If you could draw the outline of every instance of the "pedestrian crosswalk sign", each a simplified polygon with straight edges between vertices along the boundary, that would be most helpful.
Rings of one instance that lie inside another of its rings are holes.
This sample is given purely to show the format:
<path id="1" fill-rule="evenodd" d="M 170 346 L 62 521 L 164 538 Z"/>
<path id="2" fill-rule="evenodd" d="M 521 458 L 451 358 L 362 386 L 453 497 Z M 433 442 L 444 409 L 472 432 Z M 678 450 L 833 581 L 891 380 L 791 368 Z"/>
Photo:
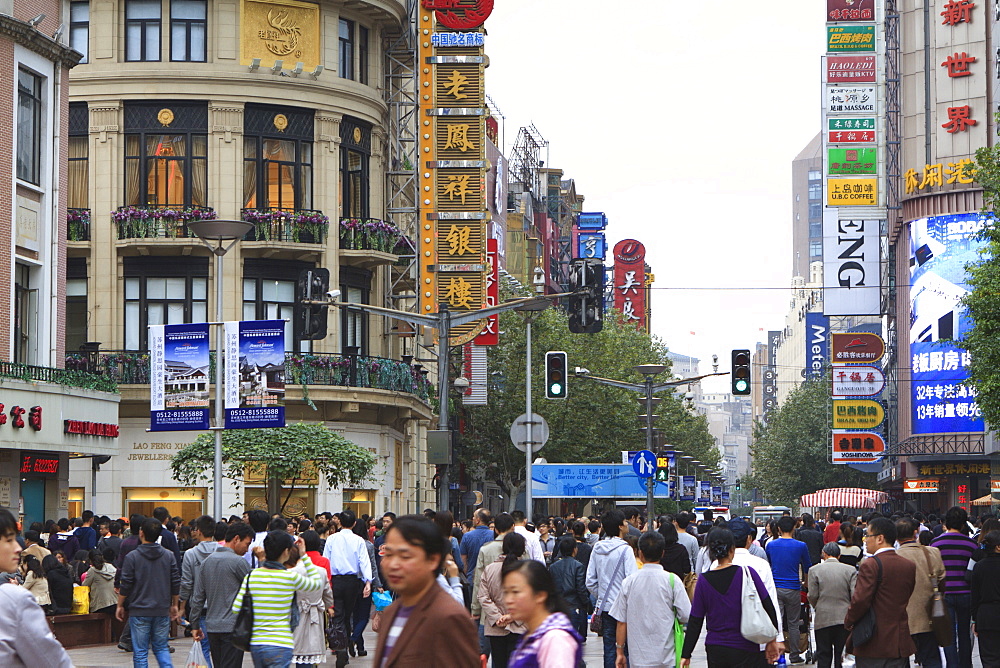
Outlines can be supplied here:
<path id="1" fill-rule="evenodd" d="M 661 482 L 668 482 L 669 478 L 669 469 L 661 468 L 656 471 L 655 480 Z"/>

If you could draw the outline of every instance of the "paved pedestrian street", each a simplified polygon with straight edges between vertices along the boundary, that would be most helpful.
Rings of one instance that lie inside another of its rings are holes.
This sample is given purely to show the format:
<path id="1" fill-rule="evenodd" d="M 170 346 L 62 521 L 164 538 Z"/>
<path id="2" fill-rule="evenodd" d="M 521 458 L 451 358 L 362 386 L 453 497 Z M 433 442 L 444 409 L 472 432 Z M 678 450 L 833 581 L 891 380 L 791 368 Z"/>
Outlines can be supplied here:
<path id="1" fill-rule="evenodd" d="M 77 668 L 108 668 L 132 665 L 132 654 L 119 650 L 114 644 L 94 647 L 70 650 L 69 654 Z M 590 633 L 584 648 L 584 658 L 588 668 L 602 668 L 602 646 L 599 638 Z M 365 642 L 370 652 L 369 656 L 351 658 L 349 668 L 372 668 L 376 641 L 376 634 L 368 630 L 365 634 Z M 171 641 L 170 645 L 176 648 L 176 652 L 172 655 L 174 666 L 183 667 L 192 642 L 188 637 Z M 691 664 L 692 668 L 707 668 L 707 662 L 701 641 L 694 654 Z M 974 651 L 973 668 L 982 668 L 977 645 Z M 253 664 L 248 653 L 244 659 L 243 666 L 252 668 Z M 334 658 L 330 653 L 326 665 L 334 666 Z M 155 666 L 155 658 L 150 655 L 150 666 Z M 845 663 L 844 668 L 854 664 Z"/>

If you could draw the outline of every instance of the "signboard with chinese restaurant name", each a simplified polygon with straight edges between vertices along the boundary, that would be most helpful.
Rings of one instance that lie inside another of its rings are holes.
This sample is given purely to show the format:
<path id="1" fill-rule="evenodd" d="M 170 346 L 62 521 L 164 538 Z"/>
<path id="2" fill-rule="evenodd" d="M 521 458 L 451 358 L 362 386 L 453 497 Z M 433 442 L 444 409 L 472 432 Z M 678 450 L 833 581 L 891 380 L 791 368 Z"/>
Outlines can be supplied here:
<path id="1" fill-rule="evenodd" d="M 885 414 L 883 407 L 877 401 L 867 400 L 833 400 L 833 429 L 872 429 L 878 427 L 883 422 Z"/>
<path id="2" fill-rule="evenodd" d="M 879 434 L 871 432 L 840 432 L 832 434 L 832 463 L 871 463 L 879 460 L 884 452 L 885 448 L 885 442 Z"/>
<path id="3" fill-rule="evenodd" d="M 904 484 L 904 493 L 937 493 L 939 490 L 939 480 L 933 479 L 917 479 L 913 480 L 907 479 Z"/>
<path id="4" fill-rule="evenodd" d="M 873 175 L 877 173 L 877 148 L 829 148 L 828 153 L 828 175 Z"/>
<path id="5" fill-rule="evenodd" d="M 872 396 L 878 395 L 885 388 L 885 377 L 881 370 L 873 366 L 833 366 L 832 371 L 832 397 L 849 397 Z"/>
<path id="6" fill-rule="evenodd" d="M 885 349 L 884 342 L 878 334 L 863 332 L 855 332 L 851 333 L 831 333 L 832 349 L 832 363 L 852 363 L 863 364 L 878 361 L 883 356 Z"/>
<path id="7" fill-rule="evenodd" d="M 827 26 L 827 52 L 875 51 L 875 25 L 859 25 L 857 26 Z"/>

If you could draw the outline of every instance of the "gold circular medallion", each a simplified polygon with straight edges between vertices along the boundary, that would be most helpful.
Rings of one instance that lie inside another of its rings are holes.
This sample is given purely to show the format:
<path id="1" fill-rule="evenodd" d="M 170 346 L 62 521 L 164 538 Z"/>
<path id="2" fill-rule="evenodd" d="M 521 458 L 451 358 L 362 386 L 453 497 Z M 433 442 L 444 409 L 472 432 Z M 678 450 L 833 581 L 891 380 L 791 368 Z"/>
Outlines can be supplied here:
<path id="1" fill-rule="evenodd" d="M 361 128 L 355 127 L 353 133 L 353 138 L 356 144 L 360 144 L 362 140 L 362 133 Z"/>
<path id="2" fill-rule="evenodd" d="M 159 111 L 157 115 L 157 120 L 165 127 L 170 125 L 173 121 L 175 117 L 173 111 L 167 108 L 164 108 Z"/>
<path id="3" fill-rule="evenodd" d="M 276 128 L 277 129 L 282 132 L 288 127 L 288 120 L 286 116 L 282 114 L 276 114 L 273 119 L 273 123 Z"/>

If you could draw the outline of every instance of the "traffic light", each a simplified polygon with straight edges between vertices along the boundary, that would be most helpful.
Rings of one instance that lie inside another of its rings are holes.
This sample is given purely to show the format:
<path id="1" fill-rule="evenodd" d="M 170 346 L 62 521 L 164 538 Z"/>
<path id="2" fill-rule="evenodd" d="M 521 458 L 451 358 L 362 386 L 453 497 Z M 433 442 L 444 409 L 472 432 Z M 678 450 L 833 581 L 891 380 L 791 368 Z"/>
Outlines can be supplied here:
<path id="1" fill-rule="evenodd" d="M 732 350 L 731 366 L 732 394 L 739 396 L 751 395 L 751 361 L 750 352 L 748 349 Z"/>
<path id="2" fill-rule="evenodd" d="M 573 333 L 597 333 L 603 330 L 604 300 L 603 295 L 604 273 L 603 261 L 599 259 L 574 259 L 570 266 L 569 275 L 570 281 L 569 286 L 570 292 L 582 292 L 582 294 L 573 295 L 568 298 L 569 331 Z"/>
<path id="3" fill-rule="evenodd" d="M 737 492 L 741 489 L 741 479 L 737 478 L 735 481 L 735 485 L 734 487 Z"/>
<path id="4" fill-rule="evenodd" d="M 314 300 L 326 300 L 329 287 L 330 273 L 328 269 L 322 268 L 315 268 L 301 271 L 296 284 L 296 299 L 293 312 L 295 335 L 302 340 L 319 340 L 325 338 L 327 334 L 327 316 L 328 306 L 324 304 L 316 304 L 302 303 Z"/>
<path id="5" fill-rule="evenodd" d="M 547 399 L 567 399 L 567 393 L 568 364 L 566 352 L 560 351 L 548 351 L 545 357 L 545 375 L 546 385 L 545 390 Z"/>

